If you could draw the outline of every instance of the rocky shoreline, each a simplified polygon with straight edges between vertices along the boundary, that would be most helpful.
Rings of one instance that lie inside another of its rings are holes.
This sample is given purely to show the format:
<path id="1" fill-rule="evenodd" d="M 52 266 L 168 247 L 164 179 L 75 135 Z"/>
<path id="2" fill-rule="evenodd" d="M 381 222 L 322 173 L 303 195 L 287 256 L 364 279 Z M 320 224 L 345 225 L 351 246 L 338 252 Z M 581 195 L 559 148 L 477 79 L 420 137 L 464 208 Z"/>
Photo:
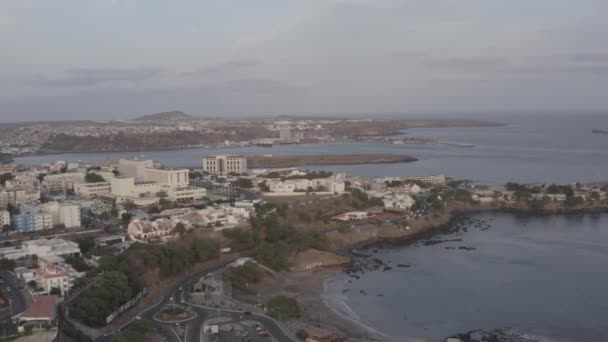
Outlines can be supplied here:
<path id="1" fill-rule="evenodd" d="M 461 242 L 460 238 L 450 239 L 441 239 L 440 236 L 449 234 L 458 236 L 469 229 L 473 228 L 483 231 L 491 228 L 491 222 L 468 217 L 472 214 L 494 212 L 529 216 L 550 215 L 576 215 L 608 213 L 608 207 L 604 206 L 578 207 L 569 208 L 563 206 L 545 209 L 531 209 L 517 206 L 503 207 L 460 205 L 448 208 L 431 219 L 423 219 L 409 226 L 409 230 L 402 227 L 384 227 L 368 226 L 367 229 L 372 229 L 376 232 L 347 242 L 329 239 L 335 245 L 340 245 L 340 254 L 346 255 L 351 258 L 351 262 L 342 268 L 342 273 L 347 282 L 357 281 L 363 273 L 370 271 L 378 271 L 385 272 L 398 269 L 405 270 L 416 266 L 409 264 L 392 264 L 374 256 L 380 249 L 403 247 L 419 243 L 427 246 L 449 242 Z M 353 333 L 360 335 L 362 331 L 376 332 L 371 340 L 384 340 L 378 332 L 359 321 L 355 313 L 351 314 L 332 306 L 347 305 L 341 301 L 328 301 L 326 292 L 318 294 L 325 306 L 342 320 L 351 321 L 353 328 Z M 477 331 L 472 337 L 466 333 L 458 335 L 460 337 L 469 336 L 469 341 L 478 341 L 473 337 L 484 336 L 496 336 L 495 332 L 489 332 Z M 457 247 L 443 247 L 447 249 L 458 249 L 464 252 L 475 250 L 472 246 L 461 245 Z M 340 273 L 326 274 L 325 283 Z M 362 292 L 361 295 L 373 295 Z M 382 297 L 381 293 L 374 295 Z"/>

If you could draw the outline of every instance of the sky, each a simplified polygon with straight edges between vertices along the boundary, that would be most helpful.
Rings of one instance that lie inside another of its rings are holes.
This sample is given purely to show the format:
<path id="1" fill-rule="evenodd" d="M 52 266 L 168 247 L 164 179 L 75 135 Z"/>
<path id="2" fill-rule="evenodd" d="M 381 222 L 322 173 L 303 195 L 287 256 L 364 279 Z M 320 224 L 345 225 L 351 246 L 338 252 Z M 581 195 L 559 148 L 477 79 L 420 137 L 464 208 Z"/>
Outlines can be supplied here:
<path id="1" fill-rule="evenodd" d="M 457 113 L 552 112 L 603 111 L 608 109 L 608 19 L 608 0 L 239 0 L 0 0 L 0 121 L 95 119 L 122 119 L 169 110 L 182 110 L 193 115 L 216 117 L 370 113 Z"/>

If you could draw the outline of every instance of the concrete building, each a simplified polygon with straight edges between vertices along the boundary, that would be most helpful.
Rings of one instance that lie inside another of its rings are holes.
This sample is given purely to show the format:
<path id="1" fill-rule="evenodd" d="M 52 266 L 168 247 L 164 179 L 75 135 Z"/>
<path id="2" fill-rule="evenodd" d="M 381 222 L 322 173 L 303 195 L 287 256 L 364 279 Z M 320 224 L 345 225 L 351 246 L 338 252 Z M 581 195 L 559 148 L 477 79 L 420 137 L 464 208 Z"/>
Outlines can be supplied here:
<path id="1" fill-rule="evenodd" d="M 81 252 L 77 243 L 70 241 L 57 238 L 49 239 L 50 240 L 44 239 L 33 240 L 22 242 L 21 246 L 25 255 L 36 255 L 40 258 L 51 257 L 56 256 L 61 257 L 74 256 L 78 256 Z"/>
<path id="2" fill-rule="evenodd" d="M 334 177 L 329 178 L 315 179 L 310 180 L 306 179 L 297 179 L 281 181 L 280 180 L 268 181 L 267 184 L 270 192 L 277 193 L 283 193 L 304 192 L 309 191 L 324 193 L 341 193 L 345 191 L 345 183 L 342 179 Z"/>
<path id="3" fill-rule="evenodd" d="M 415 204 L 415 200 L 411 196 L 407 194 L 395 194 L 397 195 L 387 196 L 383 198 L 384 208 L 390 211 L 405 211 L 410 210 L 413 205 Z"/>
<path id="4" fill-rule="evenodd" d="M 10 213 L 6 210 L 0 210 L 0 229 L 4 227 L 5 226 L 10 226 L 11 224 L 11 220 Z"/>
<path id="5" fill-rule="evenodd" d="M 63 224 L 66 228 L 79 227 L 81 226 L 81 221 L 80 206 L 76 204 L 70 203 L 48 202 L 43 205 L 44 212 L 51 215 L 53 219 L 54 224 Z"/>
<path id="6" fill-rule="evenodd" d="M 75 185 L 75 194 L 82 197 L 89 198 L 95 198 L 102 194 L 107 194 L 111 193 L 111 183 L 107 182 L 102 182 L 98 183 L 83 183 Z"/>
<path id="7" fill-rule="evenodd" d="M 28 187 L 16 187 L 14 188 L 10 188 L 0 189 L 0 207 L 4 208 L 9 204 L 14 205 L 18 202 L 30 203 L 34 203 L 39 201 L 41 197 L 40 191 L 34 188 Z"/>
<path id="8" fill-rule="evenodd" d="M 151 160 L 127 159 L 120 159 L 117 168 L 120 176 L 125 177 L 131 177 L 138 181 L 145 181 L 145 170 L 149 168 L 154 168 L 154 162 Z"/>
<path id="9" fill-rule="evenodd" d="M 65 173 L 53 174 L 45 176 L 42 185 L 44 191 L 49 192 L 60 192 L 74 189 L 74 184 L 85 183 L 85 174 L 76 172 L 67 172 Z"/>
<path id="10" fill-rule="evenodd" d="M 35 296 L 33 299 L 33 303 L 22 313 L 17 316 L 20 322 L 38 322 L 45 323 L 50 325 L 54 322 L 56 318 L 57 304 L 57 297 L 53 295 L 44 295 L 42 296 Z"/>
<path id="11" fill-rule="evenodd" d="M 157 183 L 171 187 L 185 187 L 189 185 L 189 169 L 149 169 L 144 169 L 144 177 L 145 181 L 149 182 L 153 182 Z"/>
<path id="12" fill-rule="evenodd" d="M 203 158 L 203 171 L 215 175 L 225 175 L 230 173 L 234 173 L 241 174 L 246 172 L 247 168 L 247 158 L 243 156 L 221 155 L 215 156 L 208 156 Z"/>
<path id="13" fill-rule="evenodd" d="M 125 197 L 135 197 L 150 196 L 154 195 L 161 190 L 161 185 L 155 182 L 141 181 L 136 181 L 136 179 L 132 177 L 119 176 L 112 179 L 111 184 L 111 193 L 116 196 Z"/>
<path id="14" fill-rule="evenodd" d="M 291 128 L 281 128 L 279 131 L 279 136 L 281 140 L 286 141 L 299 141 L 303 139 L 304 137 L 304 132 L 299 130 L 295 130 Z"/>
<path id="15" fill-rule="evenodd" d="M 27 214 L 19 215 L 14 215 L 12 219 L 12 224 L 14 229 L 18 232 L 30 232 L 42 230 L 47 229 L 52 229 L 54 226 L 54 222 L 52 217 L 50 214 L 42 213 L 31 213 Z"/>
<path id="16" fill-rule="evenodd" d="M 183 187 L 175 188 L 168 187 L 164 187 L 164 190 L 167 194 L 167 198 L 170 200 L 180 202 L 190 202 L 200 200 L 204 198 L 207 193 L 205 188 L 201 188 L 192 186 L 187 186 Z"/>

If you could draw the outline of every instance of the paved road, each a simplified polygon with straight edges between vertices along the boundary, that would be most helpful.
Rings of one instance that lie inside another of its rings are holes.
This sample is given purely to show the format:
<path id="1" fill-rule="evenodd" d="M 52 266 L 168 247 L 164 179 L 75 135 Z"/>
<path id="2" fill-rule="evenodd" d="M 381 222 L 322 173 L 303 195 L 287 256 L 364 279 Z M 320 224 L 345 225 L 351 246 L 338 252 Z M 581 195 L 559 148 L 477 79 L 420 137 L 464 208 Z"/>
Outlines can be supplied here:
<path id="1" fill-rule="evenodd" d="M 0 271 L 0 276 L 3 281 L 1 288 L 5 295 L 6 299 L 11 301 L 12 309 L 12 314 L 10 310 L 3 311 L 0 315 L 0 320 L 5 320 L 19 313 L 23 312 L 26 308 L 26 302 L 24 297 L 17 285 L 17 281 L 11 273 L 7 271 Z"/>

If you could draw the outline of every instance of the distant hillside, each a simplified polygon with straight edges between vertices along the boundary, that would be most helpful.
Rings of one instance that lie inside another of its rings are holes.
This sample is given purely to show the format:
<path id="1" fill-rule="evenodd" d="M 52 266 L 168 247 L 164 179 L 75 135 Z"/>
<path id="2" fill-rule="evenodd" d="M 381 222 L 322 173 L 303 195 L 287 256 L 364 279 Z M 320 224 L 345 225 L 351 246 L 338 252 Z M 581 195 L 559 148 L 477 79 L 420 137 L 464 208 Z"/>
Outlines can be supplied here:
<path id="1" fill-rule="evenodd" d="M 144 115 L 133 119 L 133 121 L 163 121 L 180 120 L 184 120 L 193 119 L 194 117 L 181 111 L 172 111 L 168 112 L 160 112 L 160 113 Z"/>

